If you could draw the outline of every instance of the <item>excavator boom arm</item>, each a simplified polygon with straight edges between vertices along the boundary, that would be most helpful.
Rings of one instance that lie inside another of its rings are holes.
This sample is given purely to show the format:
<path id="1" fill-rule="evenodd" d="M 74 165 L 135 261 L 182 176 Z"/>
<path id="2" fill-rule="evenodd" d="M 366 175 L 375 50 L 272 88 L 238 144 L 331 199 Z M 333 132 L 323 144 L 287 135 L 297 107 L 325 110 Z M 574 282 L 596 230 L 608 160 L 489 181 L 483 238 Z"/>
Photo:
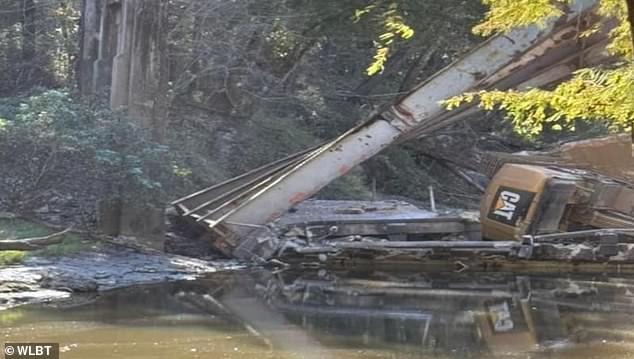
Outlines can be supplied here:
<path id="1" fill-rule="evenodd" d="M 547 84 L 569 75 L 575 68 L 571 64 L 583 62 L 570 60 L 578 57 L 583 58 L 589 54 L 580 49 L 574 36 L 580 31 L 578 19 L 591 11 L 595 4 L 593 0 L 576 0 L 561 19 L 553 19 L 543 27 L 532 26 L 515 30 L 507 34 L 494 36 L 416 87 L 406 96 L 386 111 L 358 125 L 331 141 L 313 149 L 263 167 L 218 186 L 214 186 L 173 202 L 174 206 L 184 215 L 212 230 L 218 246 L 226 253 L 238 258 L 251 259 L 257 251 L 259 257 L 267 257 L 267 252 L 257 249 L 263 242 L 251 234 L 287 211 L 290 207 L 311 196 L 335 179 L 345 174 L 353 167 L 371 157 L 392 143 L 428 133 L 453 122 L 474 111 L 474 105 L 463 106 L 453 111 L 448 111 L 442 106 L 441 101 L 468 91 L 496 88 L 501 89 L 521 86 L 528 82 L 535 86 Z M 605 40 L 604 34 L 596 34 L 584 44 L 584 48 L 591 48 Z M 594 53 L 585 63 L 596 61 Z M 522 73 L 522 69 L 529 69 L 529 73 Z M 557 71 L 552 71 L 554 65 Z"/>

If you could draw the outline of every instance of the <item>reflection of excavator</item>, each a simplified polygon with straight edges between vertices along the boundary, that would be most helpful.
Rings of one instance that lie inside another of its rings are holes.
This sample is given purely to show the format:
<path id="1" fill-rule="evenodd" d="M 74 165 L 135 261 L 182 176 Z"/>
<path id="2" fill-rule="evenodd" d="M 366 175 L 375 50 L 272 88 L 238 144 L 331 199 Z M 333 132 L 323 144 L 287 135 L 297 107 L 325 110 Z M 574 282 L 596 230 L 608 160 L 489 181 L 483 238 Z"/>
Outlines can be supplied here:
<path id="1" fill-rule="evenodd" d="M 634 311 L 631 282 L 628 278 L 599 279 L 595 281 L 583 276 L 557 279 L 549 276 L 477 273 L 345 272 L 331 272 L 321 271 L 300 273 L 286 272 L 276 275 L 261 272 L 258 276 L 259 294 L 276 313 L 282 313 L 290 322 L 304 329 L 308 335 L 316 338 L 346 342 L 348 346 L 368 348 L 385 346 L 391 343 L 410 346 L 417 353 L 453 353 L 459 355 L 472 354 L 476 357 L 490 357 L 489 353 L 506 355 L 545 351 L 551 348 L 562 348 L 582 342 L 588 347 L 606 341 L 622 341 L 631 328 Z M 621 331 L 611 330 L 617 326 Z"/>
<path id="2" fill-rule="evenodd" d="M 69 303 L 72 307 L 62 305 L 54 308 L 63 313 L 80 315 L 74 319 L 87 320 L 86 316 L 113 325 L 151 326 L 151 331 L 172 331 L 175 322 L 185 329 L 202 328 L 209 337 L 187 342 L 187 349 L 200 345 L 208 346 L 203 353 L 226 354 L 231 357 L 297 358 L 386 357 L 409 358 L 490 358 L 499 355 L 506 358 L 529 357 L 579 358 L 630 357 L 634 338 L 634 281 L 632 276 L 522 274 L 500 273 L 472 273 L 407 271 L 395 272 L 367 271 L 330 271 L 321 269 L 298 272 L 261 270 L 219 273 L 201 280 L 155 284 L 106 292 L 78 307 L 77 299 Z M 259 352 L 244 350 L 240 344 L 251 342 Z M 41 318 L 41 308 L 32 308 L 24 312 Z M 608 346 L 624 346 L 623 355 L 615 354 Z M 226 346 L 216 340 L 225 340 L 231 352 L 222 351 Z M 240 347 L 237 354 L 233 352 L 233 347 Z M 123 302 L 128 310 L 120 310 Z M 201 311 L 210 315 L 200 316 Z"/>
<path id="3" fill-rule="evenodd" d="M 566 10 L 563 16 L 550 22 L 543 28 L 529 27 L 491 38 L 452 64 L 418 86 L 392 107 L 349 130 L 334 140 L 267 165 L 225 182 L 197 192 L 173 202 L 178 212 L 192 222 L 204 227 L 217 248 L 228 255 L 244 259 L 269 258 L 279 253 L 279 241 L 266 233 L 265 225 L 279 217 L 291 207 L 311 196 L 330 182 L 392 143 L 426 135 L 477 112 L 478 108 L 472 105 L 464 105 L 451 111 L 446 111 L 439 102 L 467 91 L 536 87 L 549 85 L 566 78 L 581 64 L 585 66 L 608 61 L 603 51 L 611 23 L 599 21 L 594 0 L 576 0 Z M 497 162 L 492 166 L 495 174 L 482 201 L 481 225 L 483 239 L 512 242 L 505 247 L 516 248 L 519 239 L 528 244 L 517 250 L 522 258 L 530 258 L 534 252 L 533 242 L 595 239 L 603 245 L 592 250 L 604 258 L 618 256 L 620 238 L 632 233 L 634 226 L 634 190 L 631 184 L 633 169 L 630 153 L 624 156 L 630 160 L 610 167 L 614 159 L 608 156 L 598 159 L 587 153 L 599 153 L 590 148 L 601 141 L 562 151 L 561 157 L 547 164 L 540 164 L 529 158 L 517 156 L 500 167 Z M 398 242 L 375 244 L 382 250 L 398 247 L 399 251 L 457 246 L 463 250 L 475 248 L 480 252 L 496 253 L 503 249 L 501 244 L 474 243 L 468 240 L 460 243 L 426 243 Z M 440 220 L 426 222 L 421 233 L 441 235 L 447 226 L 438 226 Z M 599 24 L 601 30 L 578 42 L 580 32 Z M 326 252 L 361 244 L 329 244 Z M 613 153 L 614 147 L 604 146 L 604 153 Z"/>

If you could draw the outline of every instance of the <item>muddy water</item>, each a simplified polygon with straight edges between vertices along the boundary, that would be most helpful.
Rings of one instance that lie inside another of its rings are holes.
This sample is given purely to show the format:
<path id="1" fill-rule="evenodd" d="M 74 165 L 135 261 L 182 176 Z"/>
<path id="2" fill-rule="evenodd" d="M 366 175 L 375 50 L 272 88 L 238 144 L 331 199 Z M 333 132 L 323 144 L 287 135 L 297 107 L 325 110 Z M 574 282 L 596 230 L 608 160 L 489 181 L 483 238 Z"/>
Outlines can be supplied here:
<path id="1" fill-rule="evenodd" d="M 33 341 L 60 342 L 62 350 L 61 358 L 429 358 L 634 358 L 634 278 L 596 275 L 536 275 L 436 273 L 331 272 L 321 271 L 312 273 L 260 272 L 218 274 L 204 280 L 138 287 L 108 292 L 94 298 L 76 297 L 73 301 L 44 306 L 23 307 L 0 312 L 0 341 Z"/>

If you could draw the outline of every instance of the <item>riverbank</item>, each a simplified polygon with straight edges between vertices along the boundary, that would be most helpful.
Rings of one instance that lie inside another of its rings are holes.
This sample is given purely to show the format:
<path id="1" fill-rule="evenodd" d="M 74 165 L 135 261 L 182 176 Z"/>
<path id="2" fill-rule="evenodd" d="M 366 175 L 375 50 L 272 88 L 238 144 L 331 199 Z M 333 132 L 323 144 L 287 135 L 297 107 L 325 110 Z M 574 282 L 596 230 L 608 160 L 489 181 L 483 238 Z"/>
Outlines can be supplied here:
<path id="1" fill-rule="evenodd" d="M 76 294 L 93 295 L 109 290 L 143 284 L 196 279 L 208 274 L 243 267 L 234 261 L 220 259 L 216 256 L 209 256 L 209 243 L 188 240 L 170 232 L 166 244 L 169 253 L 136 246 L 133 238 L 109 238 L 77 233 L 66 234 L 62 243 L 56 244 L 34 251 L 23 251 L 15 261 L 0 262 L 0 310 L 26 304 L 81 298 Z M 279 223 L 286 226 L 316 218 L 327 219 L 333 216 L 338 219 L 351 217 L 358 218 L 372 218 L 378 215 L 388 216 L 415 211 L 419 215 L 425 217 L 434 215 L 400 201 L 382 201 L 372 202 L 372 208 L 368 207 L 370 202 L 348 201 L 306 201 L 284 217 Z M 58 229 L 35 221 L 6 215 L 0 222 L 0 240 L 49 235 Z M 204 257 L 199 259 L 190 256 Z"/>
<path id="2" fill-rule="evenodd" d="M 170 281 L 191 280 L 219 271 L 235 269 L 241 267 L 235 261 L 208 261 L 176 255 L 123 247 L 115 244 L 106 243 L 99 246 L 98 250 L 91 249 L 67 256 L 53 257 L 29 256 L 22 264 L 0 267 L 0 310 L 26 304 L 45 302 L 67 298 L 75 293 L 96 293 L 107 290 L 135 285 Z"/>

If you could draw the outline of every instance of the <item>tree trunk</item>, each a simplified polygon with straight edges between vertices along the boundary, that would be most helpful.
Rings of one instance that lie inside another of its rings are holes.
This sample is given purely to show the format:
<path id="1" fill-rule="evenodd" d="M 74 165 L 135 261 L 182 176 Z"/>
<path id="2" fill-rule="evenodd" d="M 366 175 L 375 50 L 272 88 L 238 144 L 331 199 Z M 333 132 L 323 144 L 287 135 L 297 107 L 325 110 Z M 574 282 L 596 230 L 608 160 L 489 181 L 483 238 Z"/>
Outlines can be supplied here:
<path id="1" fill-rule="evenodd" d="M 70 227 L 62 231 L 45 236 L 41 237 L 26 238 L 13 240 L 4 240 L 0 241 L 0 251 L 5 250 L 35 250 L 49 245 L 62 243 L 64 239 L 64 235 L 70 231 L 72 227 Z"/>
<path id="2" fill-rule="evenodd" d="M 626 0 L 628 11 L 628 19 L 630 26 L 631 35 L 632 43 L 632 50 L 634 55 L 634 0 Z M 631 154 L 634 159 L 634 119 L 631 119 L 631 135 L 632 147 Z M 634 59 L 631 60 L 634 62 Z"/>
<path id="3" fill-rule="evenodd" d="M 36 23 L 35 25 L 36 8 L 33 0 L 22 0 L 22 17 L 21 21 L 22 27 L 22 59 L 24 63 L 31 65 L 34 59 L 36 50 Z"/>

